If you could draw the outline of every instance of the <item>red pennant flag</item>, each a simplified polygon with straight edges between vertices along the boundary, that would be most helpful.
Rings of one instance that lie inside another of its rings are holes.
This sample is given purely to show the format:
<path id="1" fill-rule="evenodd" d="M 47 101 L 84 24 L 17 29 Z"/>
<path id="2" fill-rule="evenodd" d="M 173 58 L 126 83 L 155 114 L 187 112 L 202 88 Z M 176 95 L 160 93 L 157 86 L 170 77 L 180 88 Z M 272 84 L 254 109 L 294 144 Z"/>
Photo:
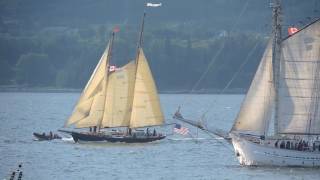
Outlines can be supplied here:
<path id="1" fill-rule="evenodd" d="M 116 33 L 120 31 L 120 28 L 117 26 L 116 25 L 113 29 L 113 32 Z"/>
<path id="2" fill-rule="evenodd" d="M 298 32 L 298 28 L 293 27 L 289 27 L 288 29 L 288 33 L 289 35 L 293 35 L 294 33 Z"/>

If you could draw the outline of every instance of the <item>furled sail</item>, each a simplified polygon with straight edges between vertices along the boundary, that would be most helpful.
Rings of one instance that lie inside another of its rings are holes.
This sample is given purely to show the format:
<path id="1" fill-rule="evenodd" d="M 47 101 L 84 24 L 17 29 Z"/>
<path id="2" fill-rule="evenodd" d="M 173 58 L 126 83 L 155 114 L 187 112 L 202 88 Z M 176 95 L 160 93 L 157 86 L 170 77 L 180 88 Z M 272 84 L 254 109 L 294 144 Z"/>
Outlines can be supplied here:
<path id="1" fill-rule="evenodd" d="M 131 129 L 132 128 L 159 125 L 163 124 L 164 120 L 163 114 L 161 110 L 159 99 L 157 92 L 156 86 L 153 79 L 147 60 L 144 54 L 142 49 L 140 47 L 139 52 L 138 61 L 135 80 L 134 94 L 130 124 Z"/>
<path id="2" fill-rule="evenodd" d="M 291 36 L 282 42 L 282 51 L 280 75 L 279 104 L 279 113 L 278 128 L 280 133 L 291 133 L 314 134 L 320 134 L 320 20 L 317 21 Z"/>
<path id="3" fill-rule="evenodd" d="M 130 122 L 132 103 L 135 73 L 136 65 L 134 61 L 132 61 L 126 65 L 118 70 L 110 74 L 108 79 L 108 83 L 106 95 L 106 103 L 105 108 L 104 115 L 101 127 L 112 127 L 129 126 Z"/>
<path id="4" fill-rule="evenodd" d="M 98 122 L 102 120 L 103 115 L 105 95 L 106 81 L 107 77 L 106 68 L 108 64 L 108 58 L 109 44 L 102 56 L 99 61 L 99 62 L 89 80 L 80 97 L 78 102 L 75 107 L 72 114 L 66 122 L 65 127 L 75 124 L 76 127 L 80 128 L 84 127 L 97 126 Z"/>
<path id="5" fill-rule="evenodd" d="M 250 87 L 241 107 L 240 111 L 234 124 L 231 131 L 237 131 L 251 133 L 258 135 L 264 135 L 267 131 L 272 114 L 273 101 L 274 97 L 274 90 L 272 80 L 273 80 L 272 69 L 272 51 L 271 42 L 269 42 L 258 68 Z"/>

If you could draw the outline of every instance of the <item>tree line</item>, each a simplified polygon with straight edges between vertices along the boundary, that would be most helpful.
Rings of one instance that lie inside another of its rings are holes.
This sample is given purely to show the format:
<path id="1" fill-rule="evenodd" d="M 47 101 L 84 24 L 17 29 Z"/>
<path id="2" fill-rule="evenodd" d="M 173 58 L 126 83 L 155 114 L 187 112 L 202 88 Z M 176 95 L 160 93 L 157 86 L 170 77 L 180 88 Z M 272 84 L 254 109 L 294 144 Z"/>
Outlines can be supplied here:
<path id="1" fill-rule="evenodd" d="M 236 81 L 235 87 L 243 88 L 247 86 L 254 72 L 265 45 L 265 37 L 258 34 L 246 34 L 240 33 L 226 34 L 226 32 L 222 32 L 209 38 L 199 38 L 194 34 L 182 33 L 177 30 L 165 29 L 147 30 L 144 35 L 144 42 L 143 46 L 154 76 L 158 86 L 162 90 L 182 90 L 191 88 L 206 70 L 209 63 L 215 61 L 199 88 L 219 88 L 223 87 L 237 69 L 243 60 L 247 58 L 249 51 L 258 44 L 259 48 L 251 56 L 246 70 L 242 72 Z M 99 25 L 99 28 L 72 29 L 66 28 L 62 29 L 58 28 L 56 29 L 52 28 L 44 30 L 31 37 L 0 37 L 0 44 L 1 54 L 8 58 L 1 58 L 1 84 L 15 84 L 29 86 L 65 87 L 68 88 L 81 88 L 86 83 L 104 50 L 108 40 L 108 33 L 111 29 Z M 113 49 L 111 63 L 118 66 L 122 66 L 129 61 L 135 59 L 138 31 L 120 31 L 116 36 Z M 123 29 L 131 29 L 124 26 Z M 218 54 L 214 60 L 212 58 Z M 221 52 L 217 51 L 222 48 Z"/>
<path id="2" fill-rule="evenodd" d="M 141 16 L 143 11 L 142 0 L 133 2 L 129 0 L 119 1 L 112 0 L 106 1 L 83 0 L 57 1 L 36 0 L 27 2 L 22 0 L 2 0 L 0 6 L 0 85 L 12 85 L 34 87 L 83 88 L 90 76 L 105 48 L 113 27 L 118 26 L 120 31 L 116 36 L 111 63 L 120 66 L 135 58 Z M 207 73 L 195 90 L 223 89 L 243 62 L 247 62 L 232 84 L 230 88 L 247 88 L 251 81 L 264 50 L 270 31 L 271 11 L 265 3 L 249 0 L 236 1 L 232 0 L 224 1 L 215 0 L 198 3 L 187 0 L 181 8 L 181 1 L 176 0 L 172 1 L 164 1 L 162 9 L 147 10 L 147 15 L 143 47 L 159 89 L 163 91 L 168 90 L 177 91 L 190 90 L 198 81 L 202 74 Z M 315 12 L 307 10 L 313 7 L 319 7 L 317 3 L 308 3 L 294 0 L 295 4 L 290 1 L 285 2 L 287 12 L 294 11 L 294 17 L 298 18 L 307 15 L 313 16 Z M 238 20 L 237 25 L 232 25 L 244 7 L 248 8 Z M 295 21 L 291 16 L 284 21 L 289 24 Z M 189 11 L 190 7 L 194 11 Z"/>

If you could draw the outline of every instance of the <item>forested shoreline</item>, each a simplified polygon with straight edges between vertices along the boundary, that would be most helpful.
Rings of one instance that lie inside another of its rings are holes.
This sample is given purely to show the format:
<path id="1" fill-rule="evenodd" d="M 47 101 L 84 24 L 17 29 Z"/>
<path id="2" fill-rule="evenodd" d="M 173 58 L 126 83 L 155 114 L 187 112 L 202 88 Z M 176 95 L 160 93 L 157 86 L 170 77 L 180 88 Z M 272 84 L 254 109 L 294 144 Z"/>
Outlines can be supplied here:
<path id="1" fill-rule="evenodd" d="M 120 66 L 135 58 L 136 48 L 141 17 L 144 10 L 144 1 L 140 0 L 136 1 L 125 0 L 121 1 L 111 0 L 106 1 L 84 0 L 55 1 L 43 0 L 24 1 L 20 0 L 1 0 L 0 5 L 0 87 L 34 88 L 79 89 L 83 88 L 104 50 L 113 27 L 117 26 L 121 29 L 116 36 L 111 63 Z M 267 2 L 248 0 L 228 0 L 224 1 L 216 0 L 209 1 L 205 0 L 197 2 L 192 1 L 164 0 L 162 8 L 154 9 L 145 9 L 147 13 L 143 48 L 148 59 L 156 82 L 160 92 L 189 92 L 209 66 L 212 63 L 206 75 L 195 89 L 195 92 L 215 92 L 223 89 L 242 64 L 246 62 L 238 75 L 230 86 L 231 90 L 241 91 L 248 87 L 262 55 L 270 33 L 271 11 Z M 284 19 L 285 24 L 302 26 L 320 14 L 312 9 L 319 9 L 320 3 L 312 0 L 308 1 L 286 0 L 284 9 L 290 16 Z"/>

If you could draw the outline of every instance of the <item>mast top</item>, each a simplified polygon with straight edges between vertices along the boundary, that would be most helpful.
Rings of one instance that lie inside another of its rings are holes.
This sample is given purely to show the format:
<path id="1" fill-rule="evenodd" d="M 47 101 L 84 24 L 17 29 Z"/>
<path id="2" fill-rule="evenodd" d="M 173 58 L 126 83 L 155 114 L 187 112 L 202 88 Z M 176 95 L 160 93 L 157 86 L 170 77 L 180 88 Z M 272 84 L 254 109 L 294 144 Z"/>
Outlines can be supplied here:
<path id="1" fill-rule="evenodd" d="M 143 13 L 143 14 L 141 27 L 140 32 L 138 45 L 138 49 L 142 46 L 143 40 L 144 25 L 144 21 L 146 16 L 146 12 Z"/>

